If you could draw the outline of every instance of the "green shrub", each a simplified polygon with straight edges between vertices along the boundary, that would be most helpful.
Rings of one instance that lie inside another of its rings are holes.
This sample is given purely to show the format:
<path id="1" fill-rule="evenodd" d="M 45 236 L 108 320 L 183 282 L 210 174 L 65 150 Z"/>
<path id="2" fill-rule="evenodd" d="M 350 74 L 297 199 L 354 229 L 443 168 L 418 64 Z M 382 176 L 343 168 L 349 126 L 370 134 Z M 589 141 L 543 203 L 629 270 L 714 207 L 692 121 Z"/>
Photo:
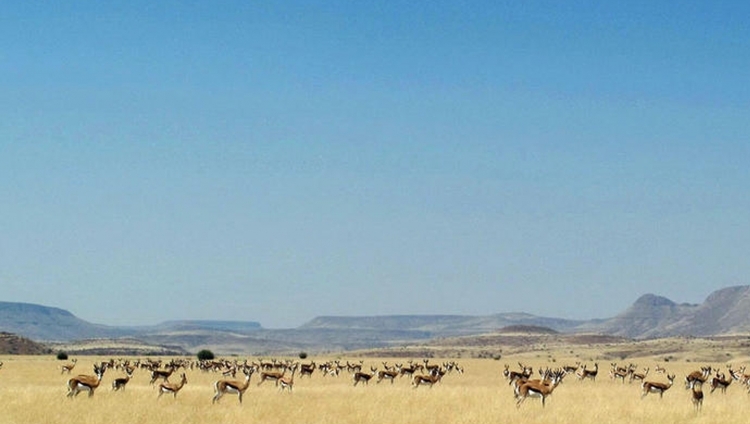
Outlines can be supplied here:
<path id="1" fill-rule="evenodd" d="M 68 358 L 69 358 L 67 353 L 63 351 L 59 351 L 56 356 L 57 359 L 60 360 L 68 360 Z"/>
<path id="2" fill-rule="evenodd" d="M 213 352 L 207 349 L 205 349 L 198 352 L 197 355 L 198 360 L 211 360 L 215 359 L 215 356 Z"/>

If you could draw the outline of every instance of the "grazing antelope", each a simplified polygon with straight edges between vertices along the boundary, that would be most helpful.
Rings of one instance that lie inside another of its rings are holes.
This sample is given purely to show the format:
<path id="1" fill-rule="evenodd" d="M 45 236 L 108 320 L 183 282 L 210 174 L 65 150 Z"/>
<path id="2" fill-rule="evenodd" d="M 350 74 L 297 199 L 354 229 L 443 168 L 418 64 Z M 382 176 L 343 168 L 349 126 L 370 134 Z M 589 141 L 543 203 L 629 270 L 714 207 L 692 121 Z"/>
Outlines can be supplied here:
<path id="1" fill-rule="evenodd" d="M 642 384 L 642 394 L 641 398 L 643 399 L 647 394 L 652 393 L 658 393 L 661 399 L 665 391 L 672 387 L 674 381 L 675 375 L 673 374 L 667 376 L 668 382 L 667 384 L 658 382 L 654 382 L 644 381 Z"/>
<path id="2" fill-rule="evenodd" d="M 662 374 L 666 373 L 666 369 L 663 367 L 657 364 L 655 368 L 655 372 L 661 374 Z"/>
<path id="3" fill-rule="evenodd" d="M 693 404 L 696 411 L 700 411 L 702 409 L 702 405 L 704 397 L 704 395 L 701 389 L 701 383 L 695 382 L 690 385 L 692 390 L 691 393 L 691 400 Z"/>
<path id="4" fill-rule="evenodd" d="M 75 358 L 71 360 L 71 363 L 67 364 L 63 364 L 61 367 L 61 374 L 67 373 L 69 374 L 76 365 L 77 361 Z"/>
<path id="5" fill-rule="evenodd" d="M 377 372 L 377 368 L 371 366 L 371 373 L 366 373 L 361 371 L 357 371 L 352 374 L 354 383 L 354 386 L 361 382 L 367 385 L 371 379 L 375 376 Z"/>
<path id="6" fill-rule="evenodd" d="M 158 387 L 158 391 L 159 393 L 157 398 L 159 398 L 166 393 L 171 393 L 176 399 L 177 394 L 184 386 L 187 382 L 186 373 L 181 373 L 181 379 L 180 383 L 176 384 L 165 382 L 160 383 Z"/>
<path id="7" fill-rule="evenodd" d="M 280 391 L 284 391 L 286 389 L 291 393 L 293 388 L 294 380 L 294 376 L 297 369 L 297 365 L 295 364 L 292 368 L 291 376 L 287 378 L 288 377 L 283 377 L 278 380 L 278 384 L 280 389 Z"/>
<path id="8" fill-rule="evenodd" d="M 548 383 L 540 380 L 528 381 L 519 385 L 516 395 L 517 400 L 516 403 L 517 408 L 520 408 L 521 404 L 529 397 L 533 397 L 540 398 L 543 408 L 545 405 L 546 398 L 551 395 L 555 388 L 559 385 L 562 380 L 564 373 L 563 371 L 557 371 L 551 374 L 551 381 Z"/>
<path id="9" fill-rule="evenodd" d="M 239 402 L 241 405 L 243 395 L 249 386 L 251 376 L 256 369 L 253 367 L 244 367 L 243 372 L 246 376 L 244 381 L 228 380 L 219 380 L 214 383 L 215 394 L 212 400 L 212 404 L 218 401 L 224 394 L 237 394 Z"/>
<path id="10" fill-rule="evenodd" d="M 95 376 L 85 375 L 80 375 L 69 379 L 67 384 L 68 390 L 67 397 L 75 397 L 82 391 L 88 391 L 88 397 L 93 397 L 94 391 L 99 385 L 106 369 L 106 365 L 98 366 L 94 364 L 94 372 Z"/>
<path id="11" fill-rule="evenodd" d="M 133 370 L 129 368 L 125 368 L 126 373 L 126 377 L 116 378 L 114 381 L 113 379 L 112 388 L 113 391 L 123 390 L 124 392 L 125 387 L 132 377 Z"/>

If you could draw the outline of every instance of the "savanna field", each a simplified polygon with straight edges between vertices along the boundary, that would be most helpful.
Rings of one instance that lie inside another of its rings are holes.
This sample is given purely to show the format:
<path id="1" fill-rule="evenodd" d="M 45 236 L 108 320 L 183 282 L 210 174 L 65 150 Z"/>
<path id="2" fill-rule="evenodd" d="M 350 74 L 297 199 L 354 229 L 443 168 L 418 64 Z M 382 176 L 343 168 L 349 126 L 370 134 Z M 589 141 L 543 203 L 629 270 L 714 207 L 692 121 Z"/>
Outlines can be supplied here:
<path id="1" fill-rule="evenodd" d="M 5 423 L 273 423 L 540 423 L 600 423 L 604 422 L 663 423 L 747 423 L 750 402 L 747 386 L 734 380 L 723 394 L 718 389 L 712 394 L 709 381 L 703 386 L 704 400 L 702 410 L 696 411 L 691 400 L 693 392 L 685 388 L 685 376 L 705 366 L 713 367 L 711 379 L 717 370 L 728 375 L 728 365 L 737 371 L 749 361 L 740 359 L 731 363 L 680 361 L 661 362 L 656 358 L 637 358 L 614 362 L 621 366 L 632 366 L 640 374 L 648 368 L 647 381 L 667 383 L 667 374 L 675 374 L 674 385 L 660 398 L 656 393 L 641 397 L 641 382 L 610 378 L 611 361 L 592 359 L 511 355 L 493 359 L 430 359 L 428 364 L 443 364 L 453 360 L 464 370 L 447 372 L 435 386 L 413 387 L 408 376 L 396 378 L 392 384 L 387 380 L 377 383 L 377 377 L 354 387 L 352 374 L 343 369 L 339 376 L 324 376 L 316 369 L 311 377 L 295 375 L 292 392 L 282 391 L 270 380 L 259 386 L 260 372 L 253 373 L 241 405 L 236 395 L 228 394 L 212 405 L 214 382 L 225 377 L 218 372 L 195 369 L 177 369 L 169 380 L 177 384 L 183 371 L 188 381 L 177 394 L 158 395 L 158 382 L 152 385 L 150 371 L 137 368 L 124 390 L 112 391 L 112 380 L 126 376 L 120 368 L 107 369 L 93 397 L 84 392 L 73 398 L 67 397 L 67 380 L 79 374 L 93 374 L 93 365 L 113 358 L 107 357 L 80 356 L 70 376 L 62 373 L 61 365 L 71 362 L 44 356 L 4 356 L 0 370 L 0 422 Z M 510 371 L 521 371 L 519 362 L 534 369 L 534 379 L 540 368 L 560 369 L 565 365 L 585 365 L 589 371 L 599 364 L 597 378 L 580 380 L 575 373 L 566 375 L 543 406 L 538 398 L 529 398 L 518 407 L 508 380 L 503 374 L 506 364 Z M 365 372 L 408 361 L 403 358 L 342 358 L 278 358 L 303 363 L 332 361 L 361 363 Z M 227 360 L 251 363 L 260 359 L 234 357 Z M 666 368 L 666 373 L 655 372 L 657 366 Z M 241 380 L 245 377 L 239 371 L 234 379 Z M 413 363 L 423 363 L 422 358 L 413 358 Z M 144 358 L 116 358 L 134 361 Z M 164 364 L 173 358 L 159 358 Z M 189 362 L 194 358 L 178 358 Z"/>

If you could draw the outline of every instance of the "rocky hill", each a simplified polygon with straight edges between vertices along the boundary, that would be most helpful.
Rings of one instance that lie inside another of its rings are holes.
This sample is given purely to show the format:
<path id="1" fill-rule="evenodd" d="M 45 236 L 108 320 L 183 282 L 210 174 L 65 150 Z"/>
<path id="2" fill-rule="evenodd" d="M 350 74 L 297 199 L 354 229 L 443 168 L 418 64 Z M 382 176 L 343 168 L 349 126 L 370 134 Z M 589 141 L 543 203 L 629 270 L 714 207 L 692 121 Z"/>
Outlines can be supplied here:
<path id="1" fill-rule="evenodd" d="M 334 316 L 318 317 L 298 328 L 271 330 L 262 328 L 259 323 L 250 321 L 171 321 L 147 327 L 112 327 L 89 323 L 62 309 L 30 304 L 0 302 L 0 330 L 20 335 L 37 341 L 52 342 L 99 339 L 119 340 L 128 339 L 126 346 L 133 346 L 132 339 L 142 342 L 145 349 L 167 349 L 171 351 L 194 352 L 206 348 L 227 354 L 270 354 L 278 352 L 333 352 L 357 349 L 386 348 L 417 344 L 440 338 L 500 334 L 509 328 L 544 328 L 564 334 L 574 333 L 597 334 L 635 339 L 643 339 L 676 336 L 712 336 L 750 333 L 750 286 L 735 286 L 713 292 L 702 304 L 678 304 L 662 296 L 647 294 L 640 297 L 629 308 L 609 319 L 580 321 L 535 316 L 524 313 L 504 313 L 482 316 L 440 315 Z"/>
<path id="2" fill-rule="evenodd" d="M 0 332 L 0 354 L 23 355 L 34 355 L 49 354 L 53 352 L 48 346 L 33 341 L 27 338 L 10 333 L 4 332 Z"/>
<path id="3" fill-rule="evenodd" d="M 633 338 L 652 338 L 676 336 L 707 336 L 750 333 L 750 286 L 736 286 L 718 290 L 709 295 L 702 304 L 678 304 L 666 298 L 650 294 L 643 295 L 628 309 L 612 318 L 593 324 L 584 324 L 575 330 L 580 331 L 588 331 Z"/>

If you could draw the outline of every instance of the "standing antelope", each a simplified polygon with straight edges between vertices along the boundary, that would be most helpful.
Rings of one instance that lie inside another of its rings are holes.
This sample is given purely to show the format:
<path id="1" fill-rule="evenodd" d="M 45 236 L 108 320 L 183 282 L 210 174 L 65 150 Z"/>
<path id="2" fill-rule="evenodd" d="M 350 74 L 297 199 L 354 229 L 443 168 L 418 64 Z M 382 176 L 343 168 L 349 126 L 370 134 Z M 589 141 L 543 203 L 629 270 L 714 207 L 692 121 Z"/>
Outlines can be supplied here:
<path id="1" fill-rule="evenodd" d="M 63 364 L 61 367 L 61 374 L 67 373 L 69 374 L 76 365 L 77 361 L 75 358 L 71 360 L 72 362 L 68 364 Z"/>
<path id="2" fill-rule="evenodd" d="M 614 367 L 610 370 L 610 378 L 614 380 L 620 379 L 624 385 L 625 378 L 630 374 L 629 372 L 620 370 Z M 631 382 L 632 380 L 632 374 L 631 376 Z"/>
<path id="3" fill-rule="evenodd" d="M 696 410 L 699 411 L 702 409 L 702 405 L 704 397 L 704 395 L 701 389 L 701 383 L 695 382 L 690 384 L 691 392 L 691 400 Z"/>
<path id="4" fill-rule="evenodd" d="M 642 399 L 649 393 L 658 393 L 661 399 L 665 391 L 672 387 L 674 381 L 675 375 L 673 374 L 667 376 L 668 380 L 668 384 L 658 382 L 654 382 L 644 381 L 642 384 L 642 393 L 641 397 Z"/>
<path id="5" fill-rule="evenodd" d="M 362 381 L 366 386 L 370 380 L 374 377 L 377 371 L 376 367 L 371 367 L 371 373 L 365 373 L 361 371 L 357 371 L 352 374 L 354 383 L 354 387 L 355 386 Z"/>
<path id="6" fill-rule="evenodd" d="M 383 379 L 387 379 L 390 380 L 390 383 L 393 384 L 394 380 L 399 374 L 399 372 L 394 369 L 392 370 L 382 370 L 377 373 L 378 376 L 377 383 L 380 383 Z"/>
<path id="7" fill-rule="evenodd" d="M 589 370 L 587 369 L 585 363 L 582 368 L 577 374 L 579 381 L 582 381 L 586 379 L 590 379 L 593 381 L 595 381 L 598 374 L 598 363 L 594 363 L 594 368 L 593 370 Z"/>
<path id="8" fill-rule="evenodd" d="M 707 380 L 709 375 L 711 374 L 712 369 L 711 365 L 707 367 L 701 367 L 701 371 L 694 371 L 687 375 L 685 378 L 686 389 L 689 388 L 691 383 L 699 382 L 702 386 Z"/>
<path id="9" fill-rule="evenodd" d="M 316 368 L 316 364 L 312 360 L 310 364 L 301 364 L 300 367 L 300 377 L 302 377 L 306 375 L 310 377 L 311 377 L 313 373 Z"/>
<path id="10" fill-rule="evenodd" d="M 246 376 L 244 381 L 228 380 L 219 380 L 214 383 L 215 394 L 212 400 L 212 404 L 218 401 L 224 394 L 237 394 L 239 402 L 241 405 L 243 395 L 249 386 L 251 376 L 256 369 L 253 367 L 244 367 L 243 372 Z"/>
<path id="11" fill-rule="evenodd" d="M 546 398 L 551 395 L 554 390 L 562 380 L 564 372 L 560 371 L 552 373 L 552 380 L 548 383 L 538 380 L 521 383 L 518 388 L 516 396 L 517 398 L 516 406 L 520 409 L 520 405 L 524 402 L 527 397 L 535 397 L 540 398 L 543 408 L 545 405 Z"/>
<path id="12" fill-rule="evenodd" d="M 416 375 L 413 377 L 412 384 L 413 388 L 417 388 L 421 385 L 428 385 L 431 389 L 434 384 L 439 382 L 442 378 L 443 374 L 440 369 L 435 369 L 428 375 Z"/>
<path id="13" fill-rule="evenodd" d="M 152 371 L 151 375 L 151 379 L 149 384 L 154 384 L 155 380 L 162 379 L 164 383 L 168 383 L 169 381 L 168 379 L 175 370 L 174 366 L 169 365 L 166 370 L 160 370 L 156 369 Z"/>
<path id="14" fill-rule="evenodd" d="M 273 380 L 277 387 L 280 379 L 283 378 L 286 371 L 285 367 L 284 370 L 280 372 L 278 371 L 262 371 L 260 376 L 260 380 L 258 383 L 258 387 L 267 380 Z"/>
<path id="15" fill-rule="evenodd" d="M 99 385 L 106 369 L 106 365 L 98 366 L 94 364 L 94 372 L 95 376 L 85 375 L 80 375 L 69 379 L 67 384 L 68 390 L 67 397 L 75 397 L 82 391 L 87 391 L 89 398 L 93 396 L 95 390 Z"/>
<path id="16" fill-rule="evenodd" d="M 292 369 L 291 376 L 287 378 L 288 377 L 283 377 L 278 380 L 278 384 L 280 388 L 280 391 L 284 391 L 286 388 L 291 393 L 293 388 L 294 380 L 294 376 L 297 369 L 297 365 L 296 364 L 291 367 L 293 368 Z"/>
<path id="17" fill-rule="evenodd" d="M 630 382 L 631 384 L 634 380 L 638 380 L 642 382 L 644 381 L 649 372 L 649 368 L 645 368 L 643 373 L 638 373 L 633 370 L 630 375 Z"/>
<path id="18" fill-rule="evenodd" d="M 160 383 L 158 389 L 159 393 L 157 398 L 160 398 L 163 394 L 167 393 L 171 393 L 176 398 L 177 394 L 184 386 L 187 382 L 186 374 L 182 372 L 181 377 L 181 381 L 177 384 L 165 382 Z"/>
<path id="19" fill-rule="evenodd" d="M 124 392 L 125 387 L 132 377 L 133 370 L 129 368 L 125 368 L 126 373 L 126 377 L 116 378 L 114 381 L 113 379 L 112 388 L 113 391 L 123 390 Z"/>
<path id="20" fill-rule="evenodd" d="M 716 376 L 712 379 L 710 383 L 711 389 L 710 393 L 713 393 L 718 387 L 722 393 L 725 394 L 728 387 L 732 383 L 732 378 L 726 379 L 725 374 L 717 372 Z"/>

